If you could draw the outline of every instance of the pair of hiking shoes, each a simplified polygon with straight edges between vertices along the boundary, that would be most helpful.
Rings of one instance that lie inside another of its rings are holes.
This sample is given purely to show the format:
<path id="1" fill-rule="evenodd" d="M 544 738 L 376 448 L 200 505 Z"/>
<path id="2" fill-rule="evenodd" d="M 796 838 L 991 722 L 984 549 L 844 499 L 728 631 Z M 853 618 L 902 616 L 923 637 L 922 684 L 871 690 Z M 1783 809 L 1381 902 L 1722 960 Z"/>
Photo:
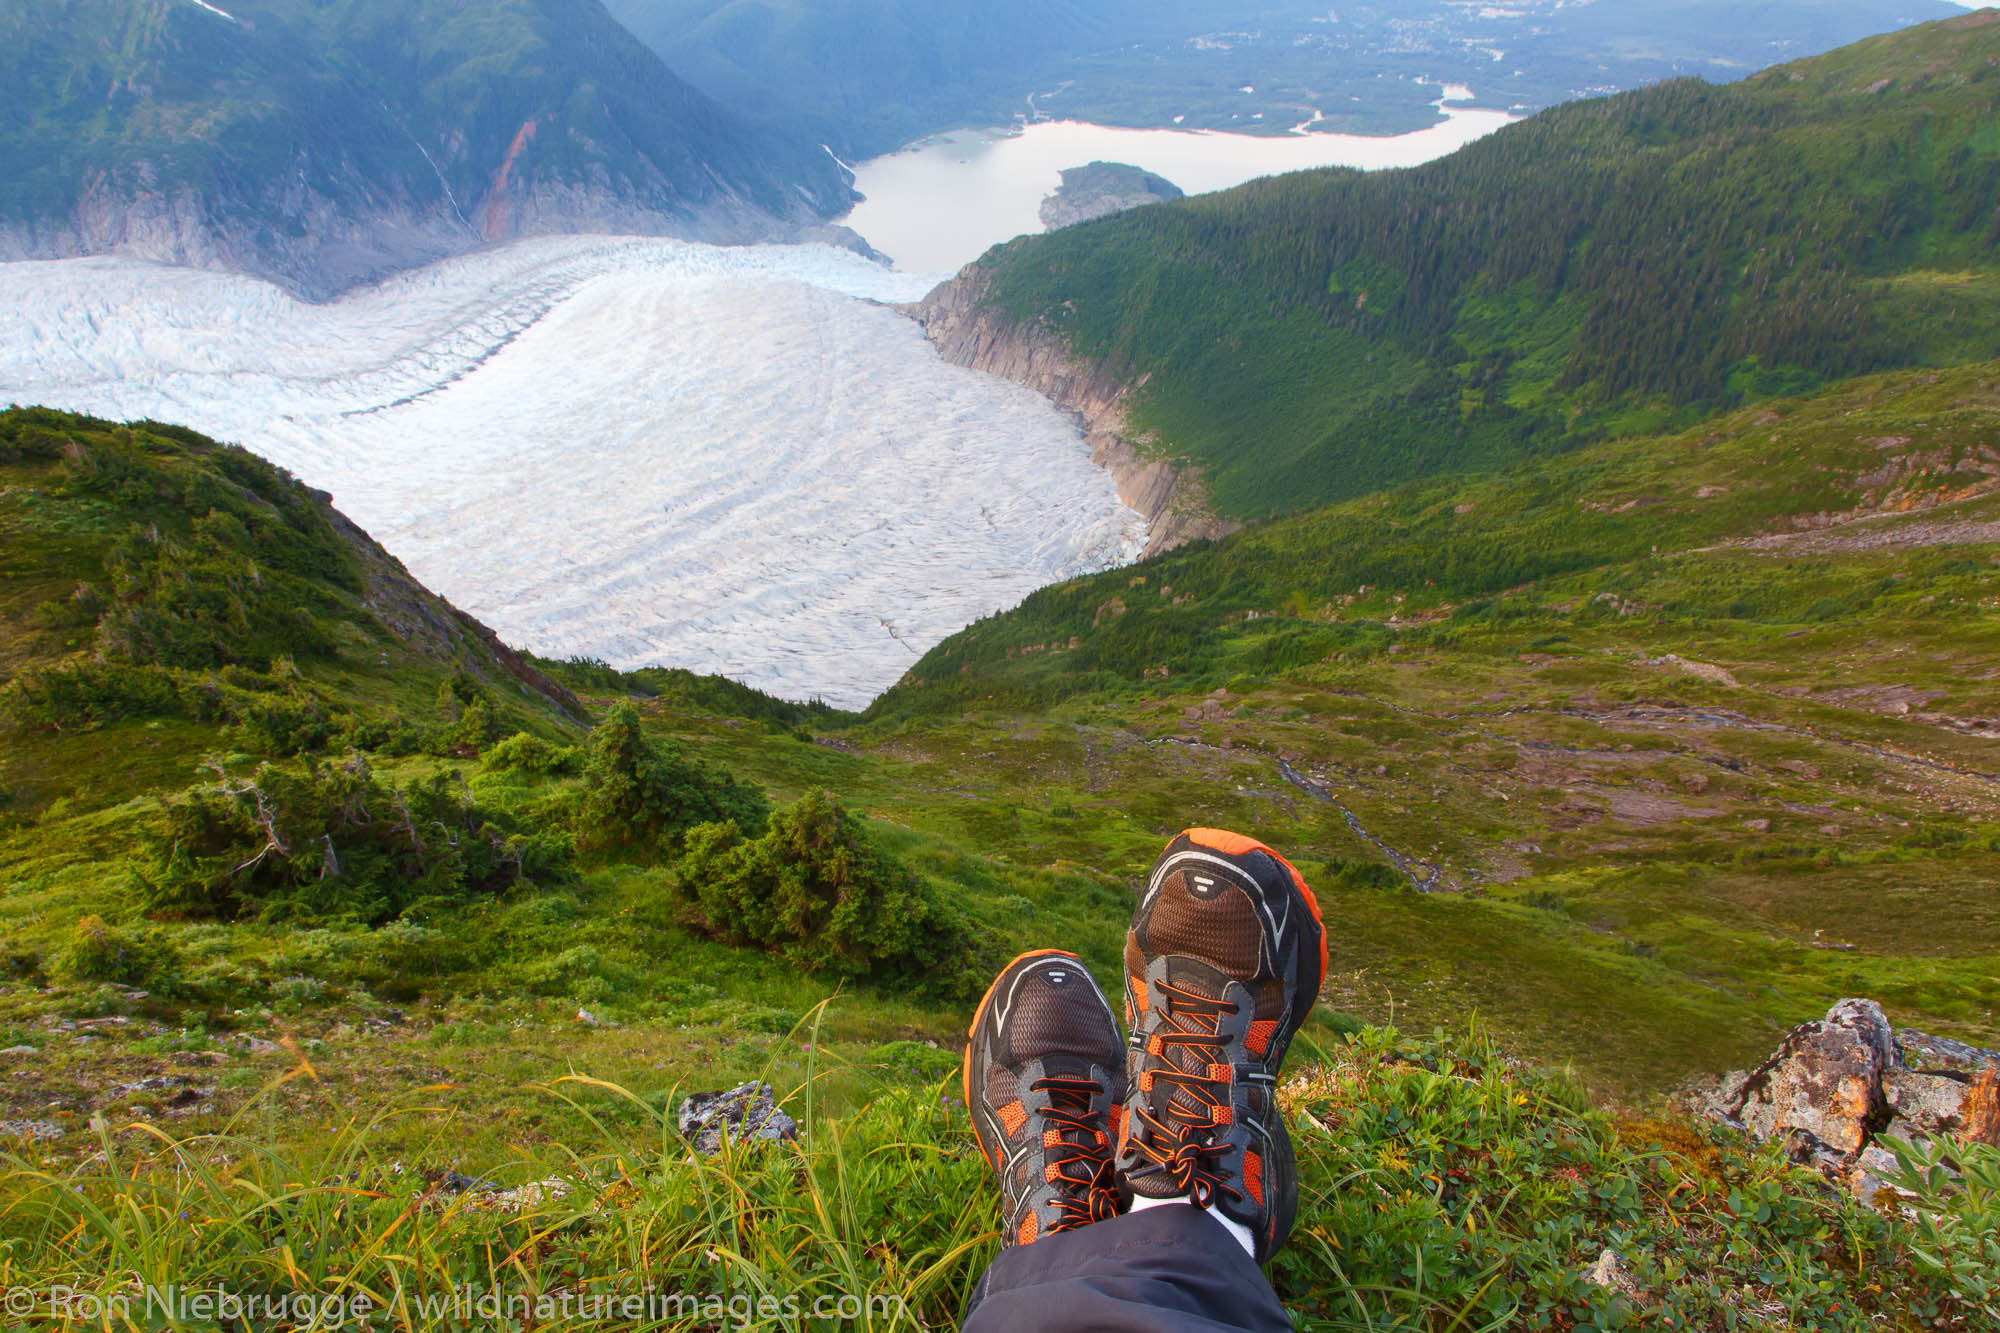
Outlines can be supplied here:
<path id="1" fill-rule="evenodd" d="M 979 1004 L 963 1064 L 964 1091 L 980 1148 L 1000 1179 L 1004 1245 L 1020 1245 L 1124 1213 L 1134 1197 L 1188 1200 L 1247 1227 L 1260 1264 L 1285 1244 L 1297 1210 L 1297 1172 L 1290 1140 L 1276 1101 L 1277 1077 L 1289 1044 L 1315 1003 L 1327 966 L 1326 937 L 1316 900 L 1297 871 L 1272 849 L 1241 835 L 1197 827 L 1175 837 L 1152 867 L 1134 916 L 1125 951 L 1125 1042 L 1104 994 L 1076 956 L 1059 950 L 1032 951 L 1007 964 Z"/>

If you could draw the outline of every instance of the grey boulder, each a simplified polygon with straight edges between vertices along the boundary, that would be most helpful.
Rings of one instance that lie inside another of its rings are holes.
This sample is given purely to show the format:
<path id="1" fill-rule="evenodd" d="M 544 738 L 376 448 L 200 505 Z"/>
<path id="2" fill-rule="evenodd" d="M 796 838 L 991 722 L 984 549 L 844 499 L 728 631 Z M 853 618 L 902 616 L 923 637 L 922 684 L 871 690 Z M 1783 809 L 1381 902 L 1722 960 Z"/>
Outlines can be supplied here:
<path id="1" fill-rule="evenodd" d="M 678 1111 L 678 1128 L 699 1154 L 719 1154 L 725 1142 L 796 1140 L 799 1131 L 796 1122 L 776 1105 L 771 1085 L 753 1081 L 725 1091 L 693 1093 L 684 1099 Z"/>

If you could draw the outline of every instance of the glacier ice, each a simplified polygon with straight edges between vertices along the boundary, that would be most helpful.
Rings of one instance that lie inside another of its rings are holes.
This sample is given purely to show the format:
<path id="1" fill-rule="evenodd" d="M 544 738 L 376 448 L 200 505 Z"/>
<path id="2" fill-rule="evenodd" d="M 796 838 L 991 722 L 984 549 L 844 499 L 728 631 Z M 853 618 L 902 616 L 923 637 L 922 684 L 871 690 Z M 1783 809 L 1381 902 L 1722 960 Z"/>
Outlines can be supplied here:
<path id="1" fill-rule="evenodd" d="M 429 585 L 530 651 L 721 673 L 782 695 L 862 706 L 945 635 L 1049 582 L 1134 558 L 1144 541 L 1144 519 L 1120 503 L 1110 476 L 1092 465 L 1074 420 L 1028 389 L 940 362 L 914 323 L 885 304 L 917 300 L 936 277 L 900 274 L 827 246 L 710 247 L 655 239 L 561 237 L 526 241 L 441 263 L 325 305 L 306 304 L 255 278 L 107 258 L 0 265 L 0 400 L 179 423 L 254 449 L 321 489 Z"/>

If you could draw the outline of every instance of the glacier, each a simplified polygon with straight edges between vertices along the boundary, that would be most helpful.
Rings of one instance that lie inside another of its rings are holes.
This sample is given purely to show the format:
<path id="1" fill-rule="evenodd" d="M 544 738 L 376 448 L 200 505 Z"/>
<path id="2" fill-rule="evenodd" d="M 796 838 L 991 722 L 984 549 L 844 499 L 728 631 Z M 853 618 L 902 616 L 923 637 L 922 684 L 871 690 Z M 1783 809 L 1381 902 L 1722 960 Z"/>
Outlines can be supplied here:
<path id="1" fill-rule="evenodd" d="M 1131 560 L 1144 545 L 1145 519 L 1120 503 L 1111 476 L 1092 464 L 1075 420 L 1028 389 L 941 362 L 913 321 L 891 307 L 920 298 L 942 275 L 902 274 L 832 246 L 713 247 L 648 238 L 561 237 L 523 241 L 420 269 L 324 305 L 307 304 L 256 278 L 113 258 L 0 264 L 0 401 L 179 423 L 257 451 L 322 490 L 426 583 L 521 647 L 548 656 L 595 656 L 624 669 L 663 664 L 722 674 L 786 697 L 863 707 L 944 636 L 1048 583 Z"/>

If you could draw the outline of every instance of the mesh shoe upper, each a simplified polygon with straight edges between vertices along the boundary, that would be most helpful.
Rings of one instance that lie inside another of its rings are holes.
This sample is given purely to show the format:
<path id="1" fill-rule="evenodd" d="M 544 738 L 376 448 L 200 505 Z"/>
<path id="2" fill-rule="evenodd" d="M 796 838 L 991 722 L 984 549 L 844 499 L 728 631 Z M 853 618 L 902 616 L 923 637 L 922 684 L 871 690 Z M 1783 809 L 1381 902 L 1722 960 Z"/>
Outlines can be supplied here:
<path id="1" fill-rule="evenodd" d="M 1021 956 L 1000 973 L 975 1014 L 963 1067 L 964 1091 L 982 1154 L 1000 1177 L 1004 1244 L 1011 1246 L 1112 1216 L 1123 1209 L 1111 1156 L 1124 1096 L 1124 1052 L 1109 1003 L 1079 959 L 1068 953 L 1044 951 Z"/>
<path id="2" fill-rule="evenodd" d="M 1127 941 L 1128 1105 L 1117 1160 L 1121 1180 L 1135 1194 L 1156 1198 L 1187 1196 L 1249 1227 L 1261 1262 L 1283 1245 L 1296 1211 L 1296 1167 L 1274 1090 L 1285 1053 L 1315 1002 L 1326 970 L 1326 941 L 1316 902 L 1295 869 L 1269 848 L 1238 835 L 1196 828 L 1174 838 L 1151 871 Z"/>

